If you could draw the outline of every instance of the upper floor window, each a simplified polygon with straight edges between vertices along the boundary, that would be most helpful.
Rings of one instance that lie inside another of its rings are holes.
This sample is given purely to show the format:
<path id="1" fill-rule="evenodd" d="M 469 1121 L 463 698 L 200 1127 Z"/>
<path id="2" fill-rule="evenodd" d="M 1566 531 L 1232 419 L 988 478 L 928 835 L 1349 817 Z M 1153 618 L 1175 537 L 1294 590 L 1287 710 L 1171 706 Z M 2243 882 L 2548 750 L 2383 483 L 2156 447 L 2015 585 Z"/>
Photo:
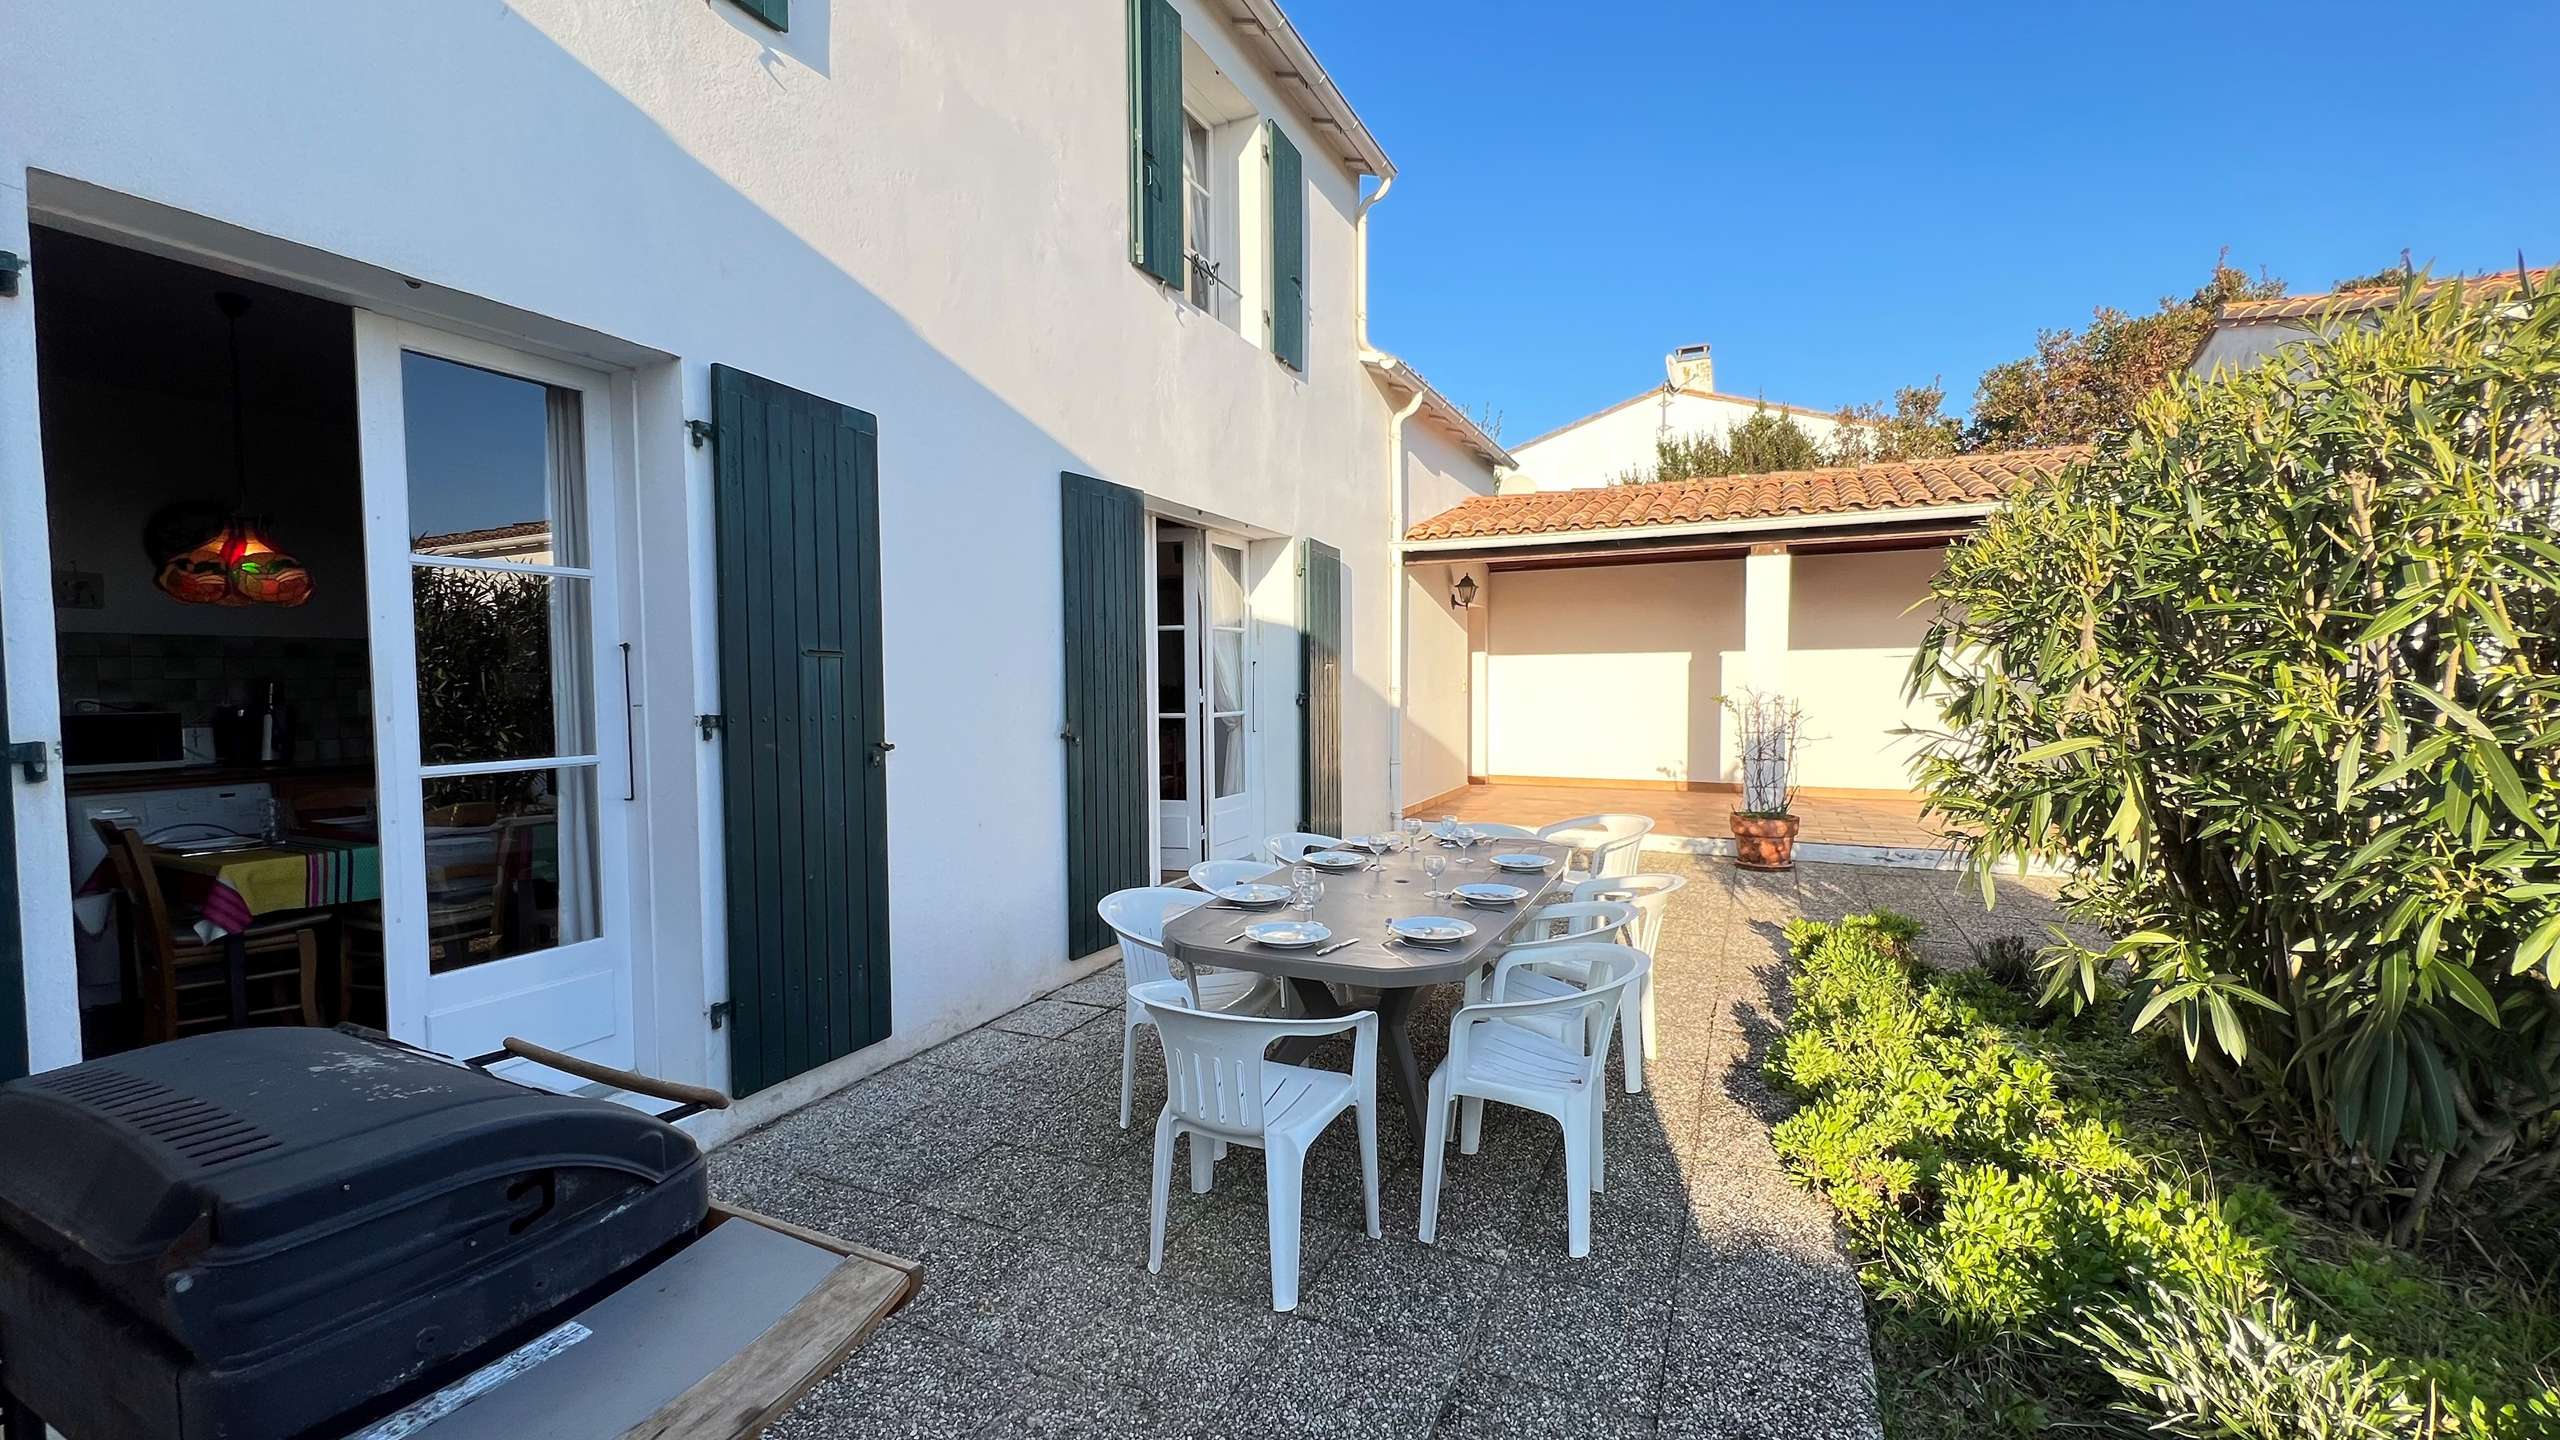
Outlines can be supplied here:
<path id="1" fill-rule="evenodd" d="M 1233 284 L 1217 223 L 1219 199 L 1210 126 L 1186 109 L 1184 164 L 1185 212 L 1185 256 L 1188 268 L 1188 293 L 1193 304 L 1217 314 L 1226 308 L 1221 298 L 1222 288 Z"/>
<path id="2" fill-rule="evenodd" d="M 1263 117 L 1239 86 L 1184 29 L 1169 0 L 1131 0 L 1131 260 L 1192 304 L 1245 334 L 1295 371 L 1306 369 L 1305 180 L 1300 155 L 1279 121 Z"/>

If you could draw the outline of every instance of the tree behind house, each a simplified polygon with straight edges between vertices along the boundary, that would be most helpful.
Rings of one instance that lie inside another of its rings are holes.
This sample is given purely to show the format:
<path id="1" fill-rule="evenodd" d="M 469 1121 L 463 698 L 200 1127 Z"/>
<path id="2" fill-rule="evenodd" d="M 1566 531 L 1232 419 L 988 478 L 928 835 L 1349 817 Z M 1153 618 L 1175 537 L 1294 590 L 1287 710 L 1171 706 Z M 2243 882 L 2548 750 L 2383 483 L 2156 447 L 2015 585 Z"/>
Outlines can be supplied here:
<path id="1" fill-rule="evenodd" d="M 2040 331 L 2034 354 L 1987 370 L 1979 382 L 1963 449 L 1992 450 L 2084 443 L 2131 423 L 2137 401 L 2182 373 L 2193 360 L 2220 306 L 2231 300 L 2281 297 L 2283 282 L 2267 276 L 2255 279 L 2219 260 L 2206 284 L 2188 297 L 2164 297 L 2154 312 L 2134 317 L 2112 307 L 2098 306 L 2087 329 Z"/>

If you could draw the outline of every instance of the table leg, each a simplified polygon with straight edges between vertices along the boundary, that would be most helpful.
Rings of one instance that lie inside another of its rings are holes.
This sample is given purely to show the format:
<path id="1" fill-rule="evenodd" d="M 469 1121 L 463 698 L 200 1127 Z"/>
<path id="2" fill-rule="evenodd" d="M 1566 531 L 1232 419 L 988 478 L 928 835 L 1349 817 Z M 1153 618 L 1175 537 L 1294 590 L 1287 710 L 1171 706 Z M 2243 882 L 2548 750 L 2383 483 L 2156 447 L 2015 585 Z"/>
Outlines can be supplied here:
<path id="1" fill-rule="evenodd" d="M 231 1028 L 240 1028 L 246 1024 L 248 1008 L 246 984 L 246 956 L 245 939 L 233 932 L 223 937 L 228 983 L 228 996 Z"/>
<path id="2" fill-rule="evenodd" d="M 1380 1018 L 1380 1067 L 1384 1078 L 1397 1092 L 1417 1146 L 1425 1134 L 1422 1106 L 1427 1095 L 1407 1025 L 1420 992 L 1411 987 L 1381 989 L 1375 1008 Z M 1301 1008 L 1309 1016 L 1324 1018 L 1349 1013 L 1325 983 L 1294 976 L 1288 978 Z M 1302 1038 L 1281 1041 L 1272 1048 L 1273 1058 L 1294 1064 L 1322 1042 Z"/>
<path id="3" fill-rule="evenodd" d="M 1379 1001 L 1381 1068 L 1398 1089 L 1414 1143 L 1420 1148 L 1426 1132 L 1423 1108 L 1427 1093 L 1409 1031 L 1409 1023 L 1419 992 L 1415 987 L 1401 987 L 1382 990 Z"/>

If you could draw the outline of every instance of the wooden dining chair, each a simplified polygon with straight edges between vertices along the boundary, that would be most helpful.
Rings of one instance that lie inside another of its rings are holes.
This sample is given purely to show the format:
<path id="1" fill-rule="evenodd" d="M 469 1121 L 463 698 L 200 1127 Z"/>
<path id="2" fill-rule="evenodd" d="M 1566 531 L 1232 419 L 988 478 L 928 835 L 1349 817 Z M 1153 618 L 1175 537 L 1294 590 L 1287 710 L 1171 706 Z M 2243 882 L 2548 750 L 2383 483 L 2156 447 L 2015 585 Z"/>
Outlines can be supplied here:
<path id="1" fill-rule="evenodd" d="M 145 1043 L 157 1043 L 202 1030 L 230 1028 L 228 937 L 209 941 L 197 937 L 190 919 L 173 916 L 160 888 L 151 848 L 137 831 L 102 820 L 92 822 L 105 845 L 117 881 L 120 930 L 141 1003 L 141 1031 Z M 255 924 L 237 936 L 245 952 L 249 1001 L 242 1022 L 321 1024 L 318 1002 L 319 915 L 304 913 Z"/>
<path id="2" fill-rule="evenodd" d="M 376 792 L 370 784 L 304 786 L 290 792 L 288 806 L 296 829 L 309 829 L 327 822 L 372 818 L 375 814 Z"/>
<path id="3" fill-rule="evenodd" d="M 494 807 L 443 807 L 425 812 L 428 827 L 491 828 L 490 855 L 435 865 L 425 913 L 430 973 L 440 973 L 542 947 L 534 930 L 538 898 L 523 882 L 530 871 L 537 832 L 548 817 L 496 817 Z M 340 907 L 338 1019 L 387 1026 L 387 990 L 382 913 L 379 901 Z"/>

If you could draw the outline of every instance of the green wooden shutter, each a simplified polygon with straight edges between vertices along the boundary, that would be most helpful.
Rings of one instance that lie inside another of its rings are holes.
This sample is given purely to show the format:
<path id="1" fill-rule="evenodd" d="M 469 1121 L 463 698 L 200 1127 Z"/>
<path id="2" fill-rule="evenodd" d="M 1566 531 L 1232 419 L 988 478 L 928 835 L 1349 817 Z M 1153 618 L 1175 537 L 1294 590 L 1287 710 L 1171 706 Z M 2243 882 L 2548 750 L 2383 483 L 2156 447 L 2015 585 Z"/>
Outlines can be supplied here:
<path id="1" fill-rule="evenodd" d="M 733 0 L 738 7 L 776 31 L 787 32 L 789 28 L 788 19 L 788 0 Z"/>
<path id="2" fill-rule="evenodd" d="M 0 1082 L 28 1074 L 29 1050 L 26 1020 L 23 956 L 23 918 L 18 900 L 14 826 L 14 787 L 18 782 L 16 767 L 0 756 Z M 0 643 L 0 751 L 5 751 L 10 740 L 5 675 L 5 643 Z M 68 950 L 62 952 L 65 963 L 69 962 Z"/>
<path id="3" fill-rule="evenodd" d="M 1095 911 L 1098 901 L 1115 890 L 1151 883 L 1147 808 L 1156 789 L 1149 777 L 1149 719 L 1143 712 L 1145 519 L 1139 491 L 1070 472 L 1062 475 L 1062 535 L 1064 586 L 1066 839 L 1068 956 L 1091 955 L 1115 942 Z"/>
<path id="4" fill-rule="evenodd" d="M 717 364 L 713 368 L 728 953 L 732 1092 L 742 1097 L 887 1037 L 890 994 L 876 423 L 871 415 Z"/>
<path id="5" fill-rule="evenodd" d="M 1341 657 L 1343 618 L 1344 570 L 1338 550 L 1309 538 L 1303 549 L 1302 646 L 1304 691 L 1300 698 L 1303 713 L 1302 772 L 1303 830 L 1339 835 L 1342 822 L 1341 737 Z"/>
<path id="6" fill-rule="evenodd" d="M 1271 344 L 1274 355 L 1291 368 L 1302 372 L 1306 369 L 1305 234 L 1303 165 L 1299 151 L 1275 122 L 1267 125 L 1270 151 L 1271 276 Z"/>
<path id="7" fill-rule="evenodd" d="M 1130 61 L 1129 68 L 1131 147 L 1131 253 L 1133 261 L 1165 284 L 1179 287 L 1185 283 L 1182 208 L 1183 117 L 1181 108 L 1182 48 L 1180 17 L 1168 0 L 1131 0 L 1129 14 Z"/>

